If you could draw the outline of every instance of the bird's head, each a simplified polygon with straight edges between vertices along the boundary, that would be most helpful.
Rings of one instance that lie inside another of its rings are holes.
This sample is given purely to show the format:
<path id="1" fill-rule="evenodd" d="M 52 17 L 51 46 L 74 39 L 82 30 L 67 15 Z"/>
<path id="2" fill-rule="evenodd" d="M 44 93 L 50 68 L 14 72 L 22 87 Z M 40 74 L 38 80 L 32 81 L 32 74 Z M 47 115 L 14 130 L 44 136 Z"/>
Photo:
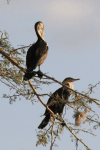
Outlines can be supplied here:
<path id="1" fill-rule="evenodd" d="M 65 78 L 62 83 L 63 84 L 67 85 L 69 88 L 73 89 L 73 85 L 72 82 L 79 80 L 81 79 L 76 79 L 69 77 L 67 78 Z"/>
<path id="2" fill-rule="evenodd" d="M 44 26 L 42 22 L 40 21 L 38 22 L 36 22 L 35 26 L 35 30 L 38 37 L 41 37 L 44 41 L 44 33 L 43 35 Z"/>

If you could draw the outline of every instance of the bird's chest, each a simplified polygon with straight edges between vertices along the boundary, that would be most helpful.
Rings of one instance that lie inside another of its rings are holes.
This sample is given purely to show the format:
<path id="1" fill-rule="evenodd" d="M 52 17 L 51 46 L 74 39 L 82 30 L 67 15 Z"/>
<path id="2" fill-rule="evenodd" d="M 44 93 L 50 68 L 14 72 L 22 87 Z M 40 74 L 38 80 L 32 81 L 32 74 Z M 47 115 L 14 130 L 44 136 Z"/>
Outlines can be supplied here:
<path id="1" fill-rule="evenodd" d="M 71 93 L 70 94 L 70 90 L 65 88 L 63 94 L 66 96 L 64 97 L 69 97 Z"/>
<path id="2" fill-rule="evenodd" d="M 40 43 L 40 44 L 36 52 L 36 54 L 38 57 L 39 58 L 38 65 L 41 65 L 43 63 L 47 56 L 48 52 L 48 48 L 47 44 L 43 43 Z"/>
<path id="3" fill-rule="evenodd" d="M 45 53 L 43 56 L 42 54 L 38 62 L 38 65 L 41 65 L 45 60 L 47 56 L 47 53 L 49 52 Z"/>
<path id="4" fill-rule="evenodd" d="M 47 43 L 43 42 L 39 42 L 38 45 L 36 53 L 41 56 L 47 52 L 48 50 L 48 48 Z"/>
<path id="5" fill-rule="evenodd" d="M 70 95 L 71 94 L 67 91 L 69 90 L 64 90 L 61 95 L 62 101 L 62 102 L 66 103 L 67 102 Z"/>

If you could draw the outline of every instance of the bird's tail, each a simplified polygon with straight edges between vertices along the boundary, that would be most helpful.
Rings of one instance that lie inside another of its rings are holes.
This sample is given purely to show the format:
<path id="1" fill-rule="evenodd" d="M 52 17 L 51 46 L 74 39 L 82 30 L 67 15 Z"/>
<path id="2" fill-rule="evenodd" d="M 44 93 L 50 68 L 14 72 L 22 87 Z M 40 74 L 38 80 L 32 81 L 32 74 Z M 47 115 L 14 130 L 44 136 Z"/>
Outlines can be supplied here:
<path id="1" fill-rule="evenodd" d="M 43 129 L 48 123 L 50 118 L 50 114 L 46 115 L 46 116 L 42 121 L 40 125 L 38 127 L 39 129 Z"/>
<path id="2" fill-rule="evenodd" d="M 29 74 L 28 72 L 26 73 L 25 74 L 23 78 L 23 80 L 28 80 L 32 78 L 35 74 L 34 72 L 30 72 Z"/>

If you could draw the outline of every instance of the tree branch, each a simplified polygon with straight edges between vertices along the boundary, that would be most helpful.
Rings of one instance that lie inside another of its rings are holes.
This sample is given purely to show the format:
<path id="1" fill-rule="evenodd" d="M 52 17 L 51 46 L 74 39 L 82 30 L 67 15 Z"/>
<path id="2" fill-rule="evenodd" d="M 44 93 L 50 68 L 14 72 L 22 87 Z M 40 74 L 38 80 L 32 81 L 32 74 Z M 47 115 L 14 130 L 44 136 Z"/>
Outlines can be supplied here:
<path id="1" fill-rule="evenodd" d="M 33 44 L 28 45 L 30 46 L 25 46 L 15 49 L 9 52 L 11 53 L 16 51 L 20 49 L 27 48 L 28 48 Z"/>
<path id="2" fill-rule="evenodd" d="M 22 67 L 14 60 L 5 52 L 4 53 L 4 49 L 2 48 L 0 48 L 0 53 L 8 59 L 12 64 L 16 66 L 22 71 L 25 73 L 26 73 L 26 69 L 25 69 Z M 57 80 L 53 78 L 48 76 L 45 74 L 42 75 L 46 77 L 47 77 L 47 78 L 52 80 L 56 82 L 65 87 L 66 87 L 71 90 L 75 93 L 79 93 L 78 94 L 83 96 L 91 100 L 95 103 L 100 106 L 100 104 L 95 101 L 96 99 L 91 98 L 88 96 L 78 92 L 69 88 L 68 87 Z M 37 74 L 37 71 L 34 71 L 35 74 Z"/>
<path id="3" fill-rule="evenodd" d="M 55 118 L 54 121 L 52 125 L 51 138 L 51 145 L 50 150 L 52 150 L 54 142 L 53 141 L 53 130 L 55 122 Z"/>
<path id="4" fill-rule="evenodd" d="M 30 86 L 34 92 L 34 93 L 37 97 L 40 102 L 46 107 L 53 116 L 55 119 L 55 115 L 51 109 L 48 109 L 50 108 L 46 105 L 44 103 L 39 96 L 37 92 L 33 86 L 30 80 L 28 80 L 28 82 Z"/>
<path id="5" fill-rule="evenodd" d="M 83 94 L 71 89 L 57 80 L 48 76 L 45 74 L 42 75 L 46 77 L 47 77 L 47 78 L 52 80 L 56 82 L 65 87 L 66 87 L 75 93 L 79 93 L 78 94 L 83 96 L 89 99 L 90 99 L 95 103 L 100 106 L 100 104 L 95 101 L 96 99 L 91 98 L 88 96 Z"/>
<path id="6" fill-rule="evenodd" d="M 30 80 L 28 80 L 29 84 L 33 90 L 35 95 L 36 95 L 40 102 L 45 106 L 48 111 L 49 109 L 49 112 L 53 115 L 54 119 L 56 118 L 57 119 L 65 125 L 68 130 L 72 133 L 77 140 L 78 140 L 86 147 L 90 150 L 90 148 L 80 139 L 73 133 L 70 127 L 68 127 L 64 120 L 63 121 L 62 117 L 58 116 L 55 114 L 54 113 L 48 106 L 44 104 L 44 103 L 38 95 L 37 91 L 35 89 L 32 84 Z"/>
<path id="7" fill-rule="evenodd" d="M 19 64 L 14 60 L 5 52 L 3 50 L 5 49 L 1 48 L 0 49 L 0 53 L 8 59 L 12 64 L 16 66 L 25 73 L 26 72 L 26 68 L 25 70 L 24 68 L 19 65 L 21 64 Z"/>
<path id="8" fill-rule="evenodd" d="M 86 147 L 90 150 L 90 148 L 80 139 L 73 133 L 70 127 L 68 127 L 64 120 L 63 121 L 62 117 L 58 116 L 55 114 L 54 113 L 48 106 L 44 104 L 44 103 L 38 95 L 37 91 L 35 89 L 32 84 L 30 80 L 28 80 L 28 82 L 31 88 L 33 89 L 34 93 L 37 97 L 40 102 L 45 106 L 48 111 L 49 109 L 49 111 L 52 115 L 53 117 L 57 119 L 65 125 L 68 130 L 72 133 L 77 140 L 78 140 Z M 0 48 L 0 53 L 7 58 L 10 62 L 16 66 L 21 70 L 24 72 L 26 72 L 26 69 L 22 68 L 18 63 L 9 56 L 8 55 L 8 54 L 3 51 L 5 49 Z M 47 77 L 48 77 L 48 78 L 53 80 L 61 85 L 65 86 L 66 87 L 65 85 L 58 81 L 53 78 L 50 77 L 44 74 L 43 75 Z M 82 93 L 77 92 L 78 93 L 82 95 L 84 96 L 86 95 L 81 94 Z M 77 91 L 71 90 L 74 91 L 76 94 L 76 92 Z"/>

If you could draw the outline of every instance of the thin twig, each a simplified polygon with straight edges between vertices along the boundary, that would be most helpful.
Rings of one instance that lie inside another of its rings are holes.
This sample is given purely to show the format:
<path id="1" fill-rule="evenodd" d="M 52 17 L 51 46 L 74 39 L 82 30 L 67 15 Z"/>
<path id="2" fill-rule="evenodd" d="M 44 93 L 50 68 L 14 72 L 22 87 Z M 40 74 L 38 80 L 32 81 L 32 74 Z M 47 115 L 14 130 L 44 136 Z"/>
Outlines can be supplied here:
<path id="1" fill-rule="evenodd" d="M 87 98 L 92 100 L 92 101 L 98 105 L 100 105 L 100 104 L 95 101 L 96 99 L 91 98 L 88 96 L 83 94 L 71 89 L 57 80 L 48 76 L 45 74 L 42 75 L 46 77 L 47 77 L 47 78 L 52 80 L 56 82 L 65 87 L 66 87 L 75 93 L 79 93 L 78 94 L 83 96 Z"/>
<path id="2" fill-rule="evenodd" d="M 76 138 L 76 150 L 78 150 L 78 140 Z"/>
<path id="3" fill-rule="evenodd" d="M 25 70 L 24 68 L 20 66 L 21 65 L 16 62 L 18 61 L 13 60 L 7 53 L 3 51 L 5 49 L 0 48 L 0 53 L 8 59 L 12 64 L 16 66 L 25 73 L 26 72 L 26 68 Z"/>
<path id="4" fill-rule="evenodd" d="M 12 86 L 6 83 L 0 79 L 0 81 L 9 87 L 14 88 Z"/>
<path id="5" fill-rule="evenodd" d="M 53 130 L 55 122 L 55 118 L 54 121 L 52 125 L 52 129 L 51 136 L 51 143 L 50 150 L 52 150 L 54 142 L 53 141 Z"/>
<path id="6" fill-rule="evenodd" d="M 17 51 L 17 50 L 30 47 L 32 44 L 28 45 L 30 46 L 25 46 L 15 49 L 9 52 L 11 53 Z"/>
<path id="7" fill-rule="evenodd" d="M 80 131 L 91 134 L 91 135 L 96 136 L 96 135 L 91 132 L 83 130 L 84 129 L 76 129 L 72 128 L 72 130 L 76 131 Z"/>
<path id="8" fill-rule="evenodd" d="M 35 89 L 32 84 L 30 80 L 28 80 L 30 87 L 33 89 L 34 93 L 37 97 L 40 102 L 45 106 L 48 111 L 49 109 L 49 111 L 53 116 L 53 117 L 57 119 L 61 122 L 65 124 L 66 128 L 72 133 L 77 140 L 78 140 L 86 147 L 90 150 L 90 148 L 80 139 L 73 133 L 70 127 L 68 127 L 64 120 L 63 121 L 62 117 L 60 117 L 55 114 L 54 113 L 48 106 L 44 104 L 44 103 L 38 95 L 37 91 Z"/>
<path id="9" fill-rule="evenodd" d="M 22 67 L 14 60 L 9 56 L 8 55 L 6 52 L 5 53 L 3 48 L 0 48 L 0 53 L 7 58 L 10 62 L 16 66 L 25 73 L 26 73 L 26 69 L 25 69 Z M 90 99 L 95 103 L 100 106 L 100 104 L 95 101 L 96 99 L 91 98 L 88 96 L 83 94 L 71 89 L 57 80 L 48 76 L 45 74 L 42 75 L 46 77 L 47 77 L 47 78 L 52 80 L 56 82 L 65 87 L 66 87 L 75 93 L 79 93 L 78 94 L 83 96 L 89 99 Z M 35 70 L 34 73 L 37 73 Z"/>
<path id="10" fill-rule="evenodd" d="M 51 109 L 48 109 L 50 108 L 46 105 L 44 103 L 38 95 L 37 91 L 35 89 L 32 84 L 30 80 L 28 80 L 28 82 L 30 86 L 34 92 L 34 93 L 42 104 L 49 110 L 51 114 L 55 117 L 55 115 Z"/>
<path id="11" fill-rule="evenodd" d="M 87 116 L 87 120 L 89 120 L 98 124 L 99 122 L 100 124 L 100 122 L 94 120 L 88 117 Z"/>
<path id="12" fill-rule="evenodd" d="M 6 83 L 0 79 L 0 81 L 9 87 L 11 87 L 13 89 L 18 90 L 16 86 L 11 86 L 11 85 Z"/>
<path id="13" fill-rule="evenodd" d="M 20 96 L 22 96 L 34 94 L 33 92 L 31 93 L 23 94 L 21 93 L 17 95 L 6 96 L 5 98 L 9 98 L 17 96 L 15 97 Z M 38 94 L 38 96 L 49 96 L 51 95 L 45 94 Z M 2 81 L 1 80 L 1 82 L 2 82 Z"/>
<path id="14" fill-rule="evenodd" d="M 68 127 L 64 120 L 63 121 L 62 117 L 60 117 L 54 114 L 54 112 L 46 105 L 44 103 L 38 95 L 37 91 L 35 89 L 32 84 L 30 80 L 28 80 L 30 87 L 33 89 L 34 93 L 37 97 L 40 102 L 45 106 L 48 111 L 49 109 L 49 111 L 52 115 L 52 116 L 60 121 L 65 124 L 66 128 L 73 134 L 75 138 L 81 142 L 84 146 L 90 150 L 90 148 L 80 139 L 73 133 L 70 127 Z M 24 72 L 26 72 L 26 69 L 22 68 L 17 62 L 10 57 L 9 58 L 8 54 L 3 51 L 5 49 L 0 48 L 0 53 L 7 58 L 10 62 L 16 66 L 21 70 Z M 47 78 L 51 79 L 60 84 L 66 87 L 65 85 L 58 81 L 53 78 L 50 77 L 46 75 L 44 76 L 49 77 Z M 86 95 L 81 94 L 82 93 L 76 92 L 84 96 Z M 71 90 L 75 92 L 77 91 Z"/>

